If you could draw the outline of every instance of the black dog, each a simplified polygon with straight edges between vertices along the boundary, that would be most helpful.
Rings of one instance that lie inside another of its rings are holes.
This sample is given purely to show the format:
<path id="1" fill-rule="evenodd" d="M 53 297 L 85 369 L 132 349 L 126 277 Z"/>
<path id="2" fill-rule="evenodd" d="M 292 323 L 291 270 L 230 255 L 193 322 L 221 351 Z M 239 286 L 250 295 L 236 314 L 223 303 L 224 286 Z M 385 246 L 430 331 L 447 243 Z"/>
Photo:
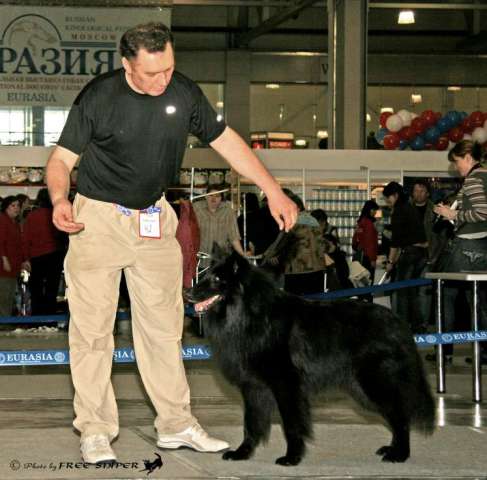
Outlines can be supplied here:
<path id="1" fill-rule="evenodd" d="M 205 331 L 212 342 L 213 350 L 225 377 L 240 388 L 244 402 L 244 440 L 236 450 L 224 452 L 223 460 L 244 460 L 250 457 L 261 440 L 267 439 L 270 430 L 272 406 L 277 402 L 287 443 L 286 455 L 275 460 L 280 465 L 297 465 L 305 455 L 305 439 L 311 437 L 310 395 L 331 385 L 345 390 L 362 405 L 375 410 L 382 415 L 392 431 L 392 443 L 377 450 L 383 461 L 404 462 L 410 455 L 410 428 L 413 424 L 426 433 L 432 433 L 435 423 L 435 406 L 410 329 L 386 308 L 369 303 L 350 300 L 332 302 L 307 300 L 278 290 L 270 276 L 236 253 L 226 256 L 219 248 L 214 248 L 212 266 L 203 280 L 192 289 L 188 299 L 199 304 L 195 308 L 206 311 L 204 318 Z"/>

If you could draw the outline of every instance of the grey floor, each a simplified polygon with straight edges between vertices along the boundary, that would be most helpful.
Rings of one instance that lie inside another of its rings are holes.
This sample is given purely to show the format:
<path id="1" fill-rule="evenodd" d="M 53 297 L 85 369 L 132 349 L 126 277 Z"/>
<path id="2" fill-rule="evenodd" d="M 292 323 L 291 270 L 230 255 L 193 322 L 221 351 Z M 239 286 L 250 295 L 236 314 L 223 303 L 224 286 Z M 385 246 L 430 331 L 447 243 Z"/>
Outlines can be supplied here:
<path id="1" fill-rule="evenodd" d="M 373 453 L 379 446 L 389 443 L 390 435 L 378 417 L 360 410 L 348 399 L 337 393 L 331 393 L 316 399 L 313 407 L 315 435 L 304 461 L 297 467 L 282 467 L 274 464 L 274 459 L 283 454 L 285 446 L 279 424 L 274 423 L 268 444 L 260 448 L 251 460 L 244 462 L 228 462 L 221 460 L 221 454 L 202 454 L 188 450 L 160 451 L 155 448 L 154 413 L 143 391 L 134 365 L 114 365 L 113 381 L 119 404 L 121 434 L 113 444 L 120 463 L 111 469 L 87 467 L 80 463 L 79 438 L 72 428 L 72 388 L 68 367 L 1 367 L 0 376 L 0 479 L 85 479 L 108 478 L 197 479 L 346 479 L 487 478 L 487 403 L 476 404 L 472 402 L 472 371 L 464 361 L 470 350 L 469 345 L 457 348 L 453 363 L 447 370 L 447 394 L 436 396 L 438 408 L 438 429 L 432 437 L 425 437 L 415 432 L 412 436 L 412 457 L 404 464 L 385 464 Z M 242 439 L 242 410 L 239 394 L 223 380 L 211 361 L 186 361 L 187 373 L 191 388 L 193 412 L 209 432 L 230 442 L 235 448 Z M 13 333 L 5 330 L 0 333 L 0 350 L 68 348 L 66 332 L 40 333 Z M 155 452 L 160 452 L 163 462 L 162 468 L 150 474 L 143 471 L 143 459 L 155 460 Z M 131 345 L 130 335 L 125 333 L 116 335 L 117 347 Z M 186 335 L 185 344 L 204 343 L 201 339 Z M 432 366 L 428 365 L 429 378 L 435 390 L 435 378 Z M 484 384 L 483 395 L 487 399 L 487 390 Z M 429 350 L 421 350 L 422 357 Z"/>

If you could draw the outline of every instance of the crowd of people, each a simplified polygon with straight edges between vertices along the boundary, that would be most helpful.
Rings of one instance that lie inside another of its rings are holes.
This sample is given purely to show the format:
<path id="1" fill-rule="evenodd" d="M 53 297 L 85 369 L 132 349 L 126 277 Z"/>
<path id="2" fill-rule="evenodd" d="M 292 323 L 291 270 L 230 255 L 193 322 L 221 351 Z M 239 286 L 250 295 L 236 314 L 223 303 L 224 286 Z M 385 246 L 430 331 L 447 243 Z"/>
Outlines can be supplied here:
<path id="1" fill-rule="evenodd" d="M 55 314 L 57 310 L 57 298 L 63 266 L 63 261 L 66 249 L 66 235 L 55 228 L 52 222 L 52 206 L 47 189 L 43 188 L 39 191 L 35 201 L 22 194 L 15 196 L 8 196 L 1 200 L 0 229 L 0 316 L 10 316 L 14 313 L 19 313 L 19 306 L 15 299 L 19 284 L 19 275 L 22 269 L 30 273 L 28 287 L 30 294 L 30 307 L 26 312 L 35 315 Z"/>

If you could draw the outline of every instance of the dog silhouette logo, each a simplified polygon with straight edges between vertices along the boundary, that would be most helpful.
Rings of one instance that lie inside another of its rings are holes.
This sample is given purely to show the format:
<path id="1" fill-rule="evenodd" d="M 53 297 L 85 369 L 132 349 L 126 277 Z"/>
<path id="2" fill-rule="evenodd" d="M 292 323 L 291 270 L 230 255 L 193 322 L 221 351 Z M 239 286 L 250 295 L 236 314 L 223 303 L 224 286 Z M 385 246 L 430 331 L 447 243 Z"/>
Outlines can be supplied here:
<path id="1" fill-rule="evenodd" d="M 156 457 L 153 461 L 147 460 L 143 460 L 143 461 L 145 468 L 142 470 L 139 471 L 141 472 L 147 471 L 147 476 L 154 472 L 156 469 L 160 469 L 162 467 L 163 463 L 161 456 L 158 453 L 154 452 L 157 458 Z"/>

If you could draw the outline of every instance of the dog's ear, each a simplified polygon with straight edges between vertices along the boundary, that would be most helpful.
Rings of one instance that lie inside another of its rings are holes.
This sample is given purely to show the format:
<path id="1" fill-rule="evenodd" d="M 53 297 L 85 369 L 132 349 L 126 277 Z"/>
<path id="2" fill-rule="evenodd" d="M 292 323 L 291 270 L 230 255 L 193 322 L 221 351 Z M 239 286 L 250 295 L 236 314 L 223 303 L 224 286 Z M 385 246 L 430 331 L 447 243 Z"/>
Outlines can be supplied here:
<path id="1" fill-rule="evenodd" d="M 217 242 L 213 242 L 212 250 L 211 255 L 212 259 L 216 260 L 217 261 L 221 260 L 227 256 L 227 255 L 223 248 L 218 245 Z"/>
<path id="2" fill-rule="evenodd" d="M 249 264 L 248 260 L 237 252 L 233 251 L 229 259 L 231 263 L 231 267 L 233 274 L 237 274 L 238 271 L 243 268 L 248 268 Z"/>

